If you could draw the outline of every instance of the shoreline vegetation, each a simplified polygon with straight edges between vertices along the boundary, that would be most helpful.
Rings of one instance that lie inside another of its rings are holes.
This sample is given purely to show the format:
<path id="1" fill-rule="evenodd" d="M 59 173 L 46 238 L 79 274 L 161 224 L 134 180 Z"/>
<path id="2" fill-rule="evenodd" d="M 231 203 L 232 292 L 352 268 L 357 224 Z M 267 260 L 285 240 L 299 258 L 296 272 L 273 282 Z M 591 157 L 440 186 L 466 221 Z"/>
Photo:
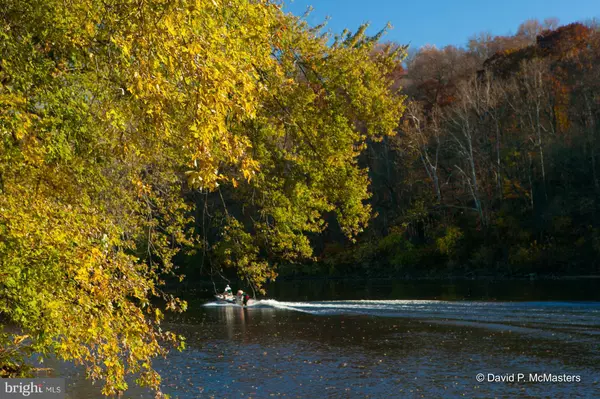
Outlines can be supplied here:
<path id="1" fill-rule="evenodd" d="M 27 375 L 30 356 L 51 357 L 81 365 L 90 381 L 102 381 L 104 396 L 119 395 L 127 390 L 130 375 L 162 399 L 161 377 L 151 360 L 187 346 L 184 336 L 163 329 L 164 312 L 185 312 L 187 303 L 169 291 L 203 279 L 236 280 L 261 295 L 271 280 L 301 273 L 333 276 L 427 276 L 495 274 L 503 276 L 596 275 L 600 273 L 600 32 L 597 21 L 560 26 L 556 19 L 526 21 L 511 36 L 474 35 L 464 47 L 409 49 L 406 44 L 385 42 L 386 27 L 371 37 L 366 25 L 334 35 L 284 11 L 280 2 L 240 0 L 122 1 L 0 0 L 3 17 L 0 42 L 0 326 L 14 326 L 18 332 L 0 329 L 0 368 Z"/>
<path id="2" fill-rule="evenodd" d="M 533 274 L 517 276 L 495 275 L 481 273 L 469 275 L 461 274 L 449 274 L 413 275 L 408 274 L 389 276 L 327 275 L 310 274 L 280 275 L 274 283 L 306 283 L 347 282 L 366 283 L 372 282 L 387 283 L 431 282 L 440 283 L 473 282 L 517 282 L 584 281 L 594 281 L 600 279 L 600 275 L 579 275 Z M 168 285 L 167 292 L 184 297 L 189 301 L 200 300 L 213 300 L 215 292 L 221 292 L 223 284 L 207 280 L 198 280 L 176 285 Z M 244 287 L 242 281 L 230 280 L 229 285 Z M 271 298 L 271 291 L 268 286 L 265 295 L 260 295 L 255 298 Z"/>
<path id="3" fill-rule="evenodd" d="M 589 279 L 599 279 L 600 275 L 579 275 L 550 273 L 544 274 L 532 273 L 515 275 L 499 274 L 501 273 L 492 274 L 488 270 L 482 269 L 482 270 L 459 274 L 449 272 L 445 273 L 433 272 L 427 274 L 410 272 L 384 275 L 358 275 L 334 274 L 325 276 L 318 274 L 300 274 L 280 275 L 276 281 L 328 280 L 341 280 L 345 279 L 354 280 L 379 280 L 402 281 L 437 280 L 503 280 L 507 281 L 514 280 L 566 280 Z"/>

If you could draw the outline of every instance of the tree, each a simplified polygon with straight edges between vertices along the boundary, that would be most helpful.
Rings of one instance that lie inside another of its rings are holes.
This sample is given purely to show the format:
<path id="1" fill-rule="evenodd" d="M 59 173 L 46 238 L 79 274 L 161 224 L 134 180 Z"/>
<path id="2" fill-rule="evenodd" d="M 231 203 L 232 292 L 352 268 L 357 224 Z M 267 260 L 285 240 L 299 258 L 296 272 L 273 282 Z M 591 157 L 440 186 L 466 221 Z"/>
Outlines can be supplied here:
<path id="1" fill-rule="evenodd" d="M 452 46 L 447 46 L 442 49 L 438 49 L 434 46 L 425 46 L 417 52 L 408 64 L 408 79 L 411 83 L 406 85 L 406 93 L 420 100 L 426 101 L 429 106 L 433 104 L 446 104 L 451 102 L 455 89 L 455 84 L 461 79 L 474 73 L 478 67 L 476 58 L 463 50 Z"/>
<path id="2" fill-rule="evenodd" d="M 530 44 L 530 40 L 523 36 L 492 36 L 490 33 L 484 32 L 473 36 L 469 39 L 467 47 L 470 53 L 478 59 L 480 65 L 483 65 L 484 62 L 498 53 L 509 51 L 514 51 L 525 47 Z"/>
<path id="3" fill-rule="evenodd" d="M 522 36 L 528 39 L 531 44 L 535 43 L 538 35 L 542 33 L 545 28 L 537 19 L 531 19 L 524 22 L 518 27 L 517 36 Z"/>
<path id="4" fill-rule="evenodd" d="M 548 64 L 542 60 L 538 60 L 534 59 L 523 63 L 519 81 L 524 89 L 521 94 L 522 100 L 520 107 L 528 123 L 529 128 L 532 135 L 531 140 L 538 152 L 541 172 L 544 195 L 547 197 L 546 182 L 546 161 L 544 157 L 545 136 L 554 134 L 555 130 L 549 120 L 552 120 L 552 111 L 549 99 L 550 94 L 544 77 L 548 71 Z"/>
<path id="5" fill-rule="evenodd" d="M 404 130 L 410 143 L 418 153 L 427 175 L 432 183 L 434 192 L 438 203 L 442 204 L 441 184 L 439 174 L 439 170 L 440 154 L 442 145 L 441 142 L 440 111 L 436 106 L 431 112 L 429 116 L 424 114 L 422 105 L 416 102 L 410 102 L 406 107 Z"/>
<path id="6" fill-rule="evenodd" d="M 162 311 L 150 298 L 163 298 L 167 310 L 183 311 L 187 304 L 161 291 L 165 276 L 181 277 L 172 256 L 206 239 L 191 232 L 192 203 L 185 202 L 190 191 L 221 194 L 221 188 L 239 192 L 253 211 L 243 218 L 226 208 L 220 241 L 212 249 L 237 267 L 242 276 L 258 286 L 274 274 L 274 265 L 263 258 L 265 249 L 286 260 L 311 255 L 306 234 L 322 231 L 325 213 L 335 211 L 341 228 L 350 238 L 363 229 L 370 216 L 367 172 L 355 162 L 367 139 L 392 134 L 402 107 L 402 98 L 394 94 L 388 74 L 396 68 L 403 51 L 391 48 L 372 56 L 377 39 L 364 36 L 365 27 L 328 47 L 327 40 L 270 1 L 212 0 L 170 2 L 161 0 L 112 2 L 89 0 L 74 2 L 28 0 L 0 2 L 4 22 L 0 35 L 0 310 L 4 321 L 18 327 L 21 333 L 1 335 L 5 373 L 22 372 L 23 357 L 32 351 L 85 365 L 88 377 L 105 381 L 103 392 L 109 396 L 126 390 L 125 376 L 138 373 L 138 382 L 159 391 L 160 377 L 152 368 L 151 358 L 166 354 L 170 346 L 183 348 L 183 338 L 161 329 Z"/>
<path id="7" fill-rule="evenodd" d="M 342 233 L 350 239 L 362 231 L 371 217 L 368 170 L 358 165 L 358 157 L 365 148 L 367 140 L 378 140 L 393 133 L 402 109 L 402 99 L 393 88 L 393 77 L 404 51 L 403 47 L 387 46 L 374 52 L 376 41 L 364 34 L 365 25 L 355 33 L 348 33 L 338 37 L 332 47 L 327 46 L 327 37 L 302 34 L 303 24 L 283 32 L 276 44 L 277 68 L 257 68 L 257 72 L 266 89 L 264 106 L 253 120 L 239 127 L 239 133 L 247 136 L 251 145 L 254 159 L 261 168 L 248 179 L 241 175 L 236 181 L 239 186 L 233 195 L 234 203 L 244 202 L 242 198 L 253 198 L 241 209 L 232 212 L 224 206 L 225 218 L 220 222 L 228 232 L 223 238 L 215 237 L 212 249 L 216 257 L 215 264 L 248 266 L 238 270 L 240 277 L 260 290 L 263 283 L 275 277 L 274 268 L 280 262 L 292 263 L 311 259 L 313 250 L 308 235 L 321 233 L 328 225 L 323 216 L 333 213 Z M 255 252 L 247 257 L 240 243 Z"/>
<path id="8" fill-rule="evenodd" d="M 464 182 L 468 189 L 473 201 L 474 209 L 478 214 L 480 223 L 485 226 L 487 222 L 481 194 L 477 161 L 477 143 L 481 133 L 478 128 L 478 121 L 477 114 L 474 109 L 473 96 L 479 89 L 479 84 L 478 80 L 473 78 L 469 80 L 460 82 L 458 90 L 458 101 L 451 106 L 448 111 L 449 132 L 456 146 L 459 162 L 455 163 L 454 167 L 459 172 L 462 177 Z"/>

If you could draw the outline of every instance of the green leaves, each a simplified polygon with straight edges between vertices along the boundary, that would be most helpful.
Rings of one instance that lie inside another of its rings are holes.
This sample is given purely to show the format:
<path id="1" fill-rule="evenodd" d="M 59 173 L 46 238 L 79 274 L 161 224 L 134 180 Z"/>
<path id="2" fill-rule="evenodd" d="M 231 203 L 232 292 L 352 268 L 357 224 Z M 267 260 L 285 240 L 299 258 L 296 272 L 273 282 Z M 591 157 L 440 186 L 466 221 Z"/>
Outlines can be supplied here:
<path id="1" fill-rule="evenodd" d="M 216 193 L 224 205 L 221 188 L 242 207 L 225 205 L 221 240 L 211 246 L 215 258 L 234 267 L 247 283 L 260 287 L 274 276 L 277 261 L 298 261 L 313 256 L 308 234 L 318 234 L 327 226 L 325 216 L 334 211 L 345 235 L 352 237 L 366 225 L 370 216 L 367 172 L 356 161 L 367 140 L 393 133 L 403 102 L 393 94 L 389 75 L 399 55 L 379 51 L 362 28 L 345 43 L 330 48 L 315 32 L 271 2 L 235 0 L 223 4 L 215 0 L 169 2 L 129 0 L 113 3 L 97 0 L 76 1 L 0 0 L 6 18 L 0 32 L 0 303 L 0 312 L 31 337 L 8 357 L 18 359 L 24 346 L 84 365 L 90 378 L 105 381 L 104 393 L 111 396 L 127 388 L 125 376 L 143 371 L 139 382 L 158 390 L 161 379 L 151 366 L 151 359 L 165 354 L 169 345 L 183 350 L 183 339 L 158 327 L 164 315 L 148 299 L 159 295 L 171 311 L 185 311 L 186 303 L 161 292 L 165 275 L 180 277 L 172 259 L 182 249 L 195 245 L 188 192 Z"/>
<path id="2" fill-rule="evenodd" d="M 234 200 L 245 204 L 245 215 L 236 215 L 243 221 L 244 231 L 254 232 L 256 244 L 272 263 L 306 260 L 312 258 L 312 250 L 307 234 L 320 233 L 326 226 L 325 215 L 333 211 L 344 234 L 351 239 L 363 230 L 371 216 L 371 209 L 366 203 L 369 198 L 367 171 L 358 166 L 357 157 L 365 147 L 368 139 L 377 139 L 393 133 L 403 109 L 403 98 L 395 95 L 390 77 L 402 56 L 399 51 L 376 48 L 376 43 L 364 34 L 366 26 L 342 43 L 329 47 L 325 38 L 307 32 L 306 24 L 288 15 L 285 22 L 286 28 L 278 31 L 274 45 L 274 53 L 277 63 L 269 68 L 254 67 L 267 90 L 262 93 L 264 104 L 254 119 L 235 127 L 237 133 L 248 136 L 257 165 L 256 178 L 237 189 L 243 193 L 234 196 Z M 251 205 L 243 198 L 253 198 Z"/>

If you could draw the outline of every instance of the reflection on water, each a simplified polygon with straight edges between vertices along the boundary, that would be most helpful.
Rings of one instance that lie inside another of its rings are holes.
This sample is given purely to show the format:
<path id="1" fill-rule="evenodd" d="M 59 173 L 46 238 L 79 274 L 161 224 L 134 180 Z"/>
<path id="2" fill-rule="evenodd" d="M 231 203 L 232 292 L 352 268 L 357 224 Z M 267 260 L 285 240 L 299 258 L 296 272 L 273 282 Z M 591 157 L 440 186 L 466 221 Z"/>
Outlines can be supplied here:
<path id="1" fill-rule="evenodd" d="M 188 337 L 188 348 L 184 353 L 175 352 L 156 364 L 164 377 L 164 390 L 177 398 L 268 398 L 272 397 L 309 398 L 470 397 L 583 397 L 600 397 L 600 303 L 589 297 L 577 297 L 580 301 L 570 301 L 563 297 L 569 286 L 560 293 L 547 293 L 532 301 L 501 300 L 449 301 L 422 294 L 430 299 L 407 299 L 400 295 L 394 299 L 340 300 L 338 296 L 323 297 L 314 287 L 296 297 L 261 300 L 247 308 L 213 303 L 193 303 L 188 312 L 168 320 L 165 326 Z M 546 373 L 580 375 L 580 383 L 478 383 L 474 377 L 479 373 Z M 99 389 L 84 381 L 75 368 L 63 364 L 59 371 L 69 379 L 71 399 L 97 398 Z M 126 397 L 151 398 L 150 392 L 133 388 Z M 454 292 L 461 296 L 465 287 L 455 287 Z M 560 300 L 542 301 L 554 295 Z"/>
<path id="2" fill-rule="evenodd" d="M 246 323 L 249 319 L 247 309 L 243 308 L 239 306 L 229 305 L 225 306 L 221 307 L 219 314 L 220 323 L 225 327 L 225 336 L 230 340 L 234 338 L 235 334 L 239 331 L 243 336 L 245 332 Z"/>

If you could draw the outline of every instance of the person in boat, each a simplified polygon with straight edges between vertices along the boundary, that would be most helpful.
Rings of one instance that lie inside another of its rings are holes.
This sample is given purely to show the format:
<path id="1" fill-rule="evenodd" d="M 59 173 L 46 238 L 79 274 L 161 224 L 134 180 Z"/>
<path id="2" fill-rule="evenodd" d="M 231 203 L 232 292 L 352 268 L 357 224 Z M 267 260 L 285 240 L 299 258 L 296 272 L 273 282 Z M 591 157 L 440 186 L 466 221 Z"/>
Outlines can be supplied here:
<path id="1" fill-rule="evenodd" d="M 232 290 L 229 285 L 228 283 L 225 289 L 223 294 L 226 296 L 231 296 L 232 294 Z"/>
<path id="2" fill-rule="evenodd" d="M 244 305 L 242 306 L 246 306 L 249 299 L 249 295 L 243 291 L 242 290 L 238 290 L 237 295 L 237 301 L 238 303 Z"/>

